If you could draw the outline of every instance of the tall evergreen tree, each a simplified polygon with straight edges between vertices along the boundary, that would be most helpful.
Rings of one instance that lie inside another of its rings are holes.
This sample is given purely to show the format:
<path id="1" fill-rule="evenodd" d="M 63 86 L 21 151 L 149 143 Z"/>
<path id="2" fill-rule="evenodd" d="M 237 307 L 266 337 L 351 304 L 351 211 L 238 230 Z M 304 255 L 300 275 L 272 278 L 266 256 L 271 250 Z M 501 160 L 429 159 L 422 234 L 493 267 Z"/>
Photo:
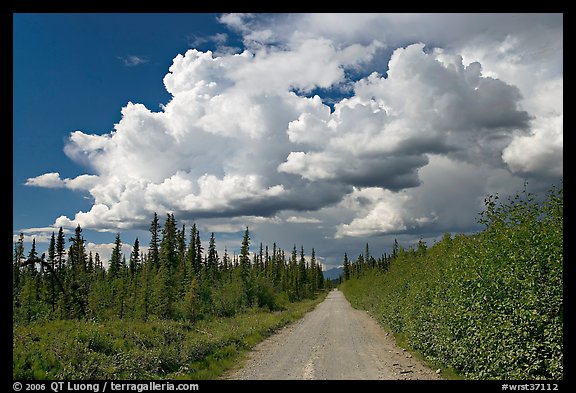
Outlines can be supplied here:
<path id="1" fill-rule="evenodd" d="M 28 261 L 32 261 L 33 262 L 28 265 L 30 271 L 34 274 L 36 273 L 35 264 L 38 257 L 36 249 L 35 238 L 33 238 L 32 241 L 32 245 L 28 255 Z"/>
<path id="2" fill-rule="evenodd" d="M 345 253 L 344 257 L 343 270 L 344 280 L 349 280 L 350 278 L 350 263 L 348 259 L 347 253 Z"/>
<path id="3" fill-rule="evenodd" d="M 60 226 L 58 233 L 58 235 L 56 239 L 56 259 L 59 272 L 61 270 L 62 270 L 64 264 L 66 252 L 65 247 L 65 239 L 62 226 L 61 228 Z"/>
<path id="4" fill-rule="evenodd" d="M 55 234 L 53 231 L 52 233 L 49 244 L 48 251 L 48 257 L 47 261 L 51 266 L 54 270 L 55 266 L 56 258 L 56 249 Z"/>
<path id="5" fill-rule="evenodd" d="M 128 273 L 128 269 L 125 256 L 123 254 L 121 269 L 120 267 L 119 277 L 117 281 L 119 285 L 118 286 L 118 290 L 116 296 L 118 301 L 119 307 L 119 318 L 122 319 L 125 317 L 126 309 L 126 305 L 128 294 L 127 295 L 128 285 L 128 281 L 127 277 Z"/>
<path id="6" fill-rule="evenodd" d="M 299 295 L 299 285 L 298 262 L 298 257 L 296 245 L 294 245 L 292 251 L 287 273 L 288 277 L 288 283 L 289 297 L 291 301 L 297 300 Z"/>
<path id="7" fill-rule="evenodd" d="M 82 273 L 86 272 L 87 258 L 85 247 L 85 241 L 82 235 L 82 229 L 79 223 L 75 230 L 75 235 L 68 240 L 73 244 L 69 247 L 68 257 L 74 278 L 78 278 Z"/>
<path id="8" fill-rule="evenodd" d="M 87 255 L 85 247 L 85 240 L 82 235 L 82 229 L 78 223 L 74 236 L 69 239 L 71 243 L 68 252 L 68 263 L 71 275 L 66 275 L 64 282 L 67 292 L 71 295 L 67 298 L 68 304 L 66 305 L 68 316 L 75 318 L 79 318 L 84 316 L 88 300 L 90 280 L 86 273 L 87 267 Z"/>
<path id="9" fill-rule="evenodd" d="M 223 272 L 227 272 L 231 267 L 230 266 L 230 262 L 228 254 L 227 248 L 225 247 L 224 253 L 222 261 L 222 270 Z"/>
<path id="10" fill-rule="evenodd" d="M 311 288 L 311 289 L 314 293 L 318 288 L 318 282 L 317 278 L 318 272 L 316 264 L 315 251 L 313 247 L 312 250 L 310 261 L 310 267 L 309 272 L 310 270 L 309 280 Z"/>
<path id="11" fill-rule="evenodd" d="M 150 231 L 151 237 L 149 249 L 149 257 L 153 267 L 157 269 L 160 263 L 159 255 L 160 235 L 160 226 L 158 217 L 155 211 L 150 227 Z"/>
<path id="12" fill-rule="evenodd" d="M 177 251 L 177 234 L 176 221 L 173 214 L 169 213 L 168 212 L 165 223 L 162 229 L 162 238 L 160 244 L 160 264 L 167 267 L 168 271 L 173 273 L 175 271 L 178 264 Z"/>
<path id="13" fill-rule="evenodd" d="M 130 257 L 129 262 L 129 268 L 130 276 L 133 277 L 139 269 L 141 261 L 140 260 L 140 252 L 139 241 L 138 236 L 135 240 Z"/>
<path id="14" fill-rule="evenodd" d="M 49 281 L 49 294 L 50 304 L 53 312 L 55 311 L 56 301 L 56 279 L 55 275 L 56 263 L 56 247 L 55 234 L 53 231 L 49 242 L 48 253 L 48 258 L 47 262 L 51 268 L 48 273 Z"/>
<path id="15" fill-rule="evenodd" d="M 305 259 L 304 248 L 305 247 L 301 246 L 300 258 L 298 268 L 298 292 L 300 297 L 306 296 L 307 276 L 307 268 Z"/>
<path id="16" fill-rule="evenodd" d="M 194 244 L 196 249 L 195 250 L 195 262 L 194 260 L 195 271 L 199 274 L 201 270 L 202 266 L 203 247 L 202 247 L 199 230 L 197 228 L 196 233 L 196 238 Z"/>
<path id="17" fill-rule="evenodd" d="M 241 275 L 244 280 L 247 280 L 248 276 L 250 272 L 250 268 L 249 247 L 250 243 L 249 230 L 247 226 L 242 241 L 240 253 L 240 269 Z"/>
<path id="18" fill-rule="evenodd" d="M 18 240 L 15 244 L 14 250 L 13 265 L 13 300 L 16 307 L 18 307 L 20 303 L 19 300 L 19 294 L 21 287 L 21 269 L 20 269 L 24 256 L 25 251 L 24 248 L 24 237 L 23 233 L 20 233 Z"/>
<path id="19" fill-rule="evenodd" d="M 109 263 L 108 276 L 111 280 L 117 278 L 120 272 L 122 261 L 122 252 L 121 254 L 122 243 L 118 232 L 115 239 L 115 244 L 111 254 L 111 258 Z"/>
<path id="20" fill-rule="evenodd" d="M 263 244 L 261 241 L 260 244 L 258 257 L 259 265 L 258 263 L 258 268 L 259 270 L 263 270 L 264 269 L 263 250 Z"/>
<path id="21" fill-rule="evenodd" d="M 196 234 L 197 230 L 196 228 L 196 224 L 194 223 L 191 229 L 190 240 L 187 252 L 186 254 L 187 264 L 196 277 L 199 273 L 196 264 Z"/>
<path id="22" fill-rule="evenodd" d="M 207 259 L 207 275 L 212 278 L 216 278 L 218 271 L 218 267 L 219 259 L 216 247 L 214 231 L 213 233 L 212 231 L 209 243 Z"/>
<path id="23" fill-rule="evenodd" d="M 92 251 L 90 251 L 88 256 L 88 260 L 87 269 L 88 273 L 90 273 L 90 274 L 94 272 L 94 261 Z"/>
<path id="24" fill-rule="evenodd" d="M 325 282 L 323 273 L 322 264 L 318 262 L 316 265 L 317 272 L 316 276 L 317 282 L 317 289 L 324 289 L 324 282 Z M 313 248 L 313 252 L 314 254 L 314 250 Z"/>
<path id="25" fill-rule="evenodd" d="M 264 266 L 265 273 L 266 277 L 270 280 L 272 277 L 272 266 L 269 253 L 269 248 L 267 244 L 265 247 Z"/>
<path id="26" fill-rule="evenodd" d="M 272 262 L 271 260 L 272 268 L 272 274 L 273 284 L 276 286 L 280 285 L 281 277 L 281 268 L 279 260 L 278 252 L 276 242 L 273 243 L 272 256 Z"/>

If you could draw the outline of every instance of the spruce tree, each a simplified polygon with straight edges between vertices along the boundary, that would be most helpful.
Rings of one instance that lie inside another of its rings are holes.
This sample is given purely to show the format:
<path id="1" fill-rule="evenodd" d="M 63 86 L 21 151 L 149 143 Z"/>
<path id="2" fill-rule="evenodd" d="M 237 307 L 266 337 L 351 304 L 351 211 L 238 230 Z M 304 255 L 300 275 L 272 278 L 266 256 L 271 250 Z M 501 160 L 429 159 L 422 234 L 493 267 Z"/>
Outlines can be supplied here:
<path id="1" fill-rule="evenodd" d="M 121 254 L 122 243 L 118 232 L 115 239 L 115 244 L 111 254 L 111 258 L 109 263 L 108 276 L 110 280 L 115 279 L 119 275 L 122 262 L 122 252 Z"/>
<path id="2" fill-rule="evenodd" d="M 310 270 L 309 280 L 311 287 L 312 292 L 315 292 L 318 288 L 318 279 L 317 281 L 318 271 L 316 265 L 315 251 L 313 247 L 312 250 L 310 262 Z"/>
<path id="3" fill-rule="evenodd" d="M 153 219 L 150 226 L 150 231 L 151 237 L 149 249 L 149 256 L 152 266 L 157 269 L 160 263 L 159 255 L 160 235 L 160 226 L 158 217 L 155 211 Z"/>
<path id="4" fill-rule="evenodd" d="M 137 271 L 139 270 L 141 261 L 140 260 L 140 253 L 139 240 L 140 239 L 136 238 L 134 243 L 130 257 L 129 264 L 129 268 L 130 276 L 133 278 Z"/>
<path id="5" fill-rule="evenodd" d="M 201 271 L 202 267 L 203 248 L 201 244 L 200 233 L 198 229 L 196 231 L 196 236 L 194 244 L 195 246 L 195 255 L 194 266 L 195 270 L 198 274 L 199 275 Z"/>
<path id="6" fill-rule="evenodd" d="M 87 260 L 87 256 L 85 248 L 85 241 L 82 235 L 82 229 L 79 223 L 75 230 L 75 235 L 68 240 L 72 243 L 69 249 L 68 256 L 74 277 L 79 277 L 82 273 L 86 271 Z"/>
<path id="7" fill-rule="evenodd" d="M 116 286 L 116 294 L 115 299 L 118 305 L 118 315 L 121 320 L 125 317 L 127 296 L 128 282 L 127 277 L 128 273 L 128 269 L 126 263 L 125 256 L 123 256 L 123 261 L 119 271 L 118 276 L 114 283 Z"/>
<path id="8" fill-rule="evenodd" d="M 247 280 L 250 272 L 249 243 L 250 244 L 249 230 L 247 226 L 242 241 L 240 253 L 240 270 L 242 279 L 245 281 Z"/>
<path id="9" fill-rule="evenodd" d="M 269 248 L 267 244 L 265 247 L 264 265 L 265 275 L 266 276 L 268 280 L 272 280 L 272 269 L 270 257 L 269 252 Z"/>
<path id="10" fill-rule="evenodd" d="M 317 280 L 317 288 L 320 289 L 324 289 L 324 284 L 325 282 L 323 273 L 322 264 L 321 263 L 317 263 L 316 265 L 317 271 L 317 276 L 316 274 Z"/>
<path id="11" fill-rule="evenodd" d="M 298 268 L 298 293 L 301 298 L 307 296 L 307 268 L 305 258 L 304 249 L 302 245 L 301 247 L 300 258 Z"/>
<path id="12" fill-rule="evenodd" d="M 213 233 L 212 231 L 209 243 L 207 259 L 207 275 L 213 279 L 217 278 L 218 271 L 218 267 L 219 259 L 216 247 L 214 231 Z"/>
<path id="13" fill-rule="evenodd" d="M 281 268 L 279 260 L 278 252 L 276 242 L 273 243 L 272 256 L 271 265 L 272 273 L 273 285 L 275 286 L 279 286 L 281 281 Z"/>
<path id="14" fill-rule="evenodd" d="M 61 228 L 60 226 L 58 233 L 58 235 L 56 239 L 56 249 L 55 247 L 56 254 L 56 258 L 58 269 L 58 271 L 62 270 L 64 263 L 66 254 L 65 245 L 65 239 L 62 226 Z"/>
<path id="15" fill-rule="evenodd" d="M 20 306 L 19 305 L 19 294 L 21 287 L 21 271 L 20 267 L 24 258 L 24 237 L 23 233 L 20 233 L 18 241 L 15 244 L 14 250 L 13 265 L 13 300 L 16 307 Z"/>
<path id="16" fill-rule="evenodd" d="M 299 283 L 298 264 L 297 249 L 295 244 L 292 251 L 288 269 L 289 298 L 293 301 L 298 300 L 299 290 Z"/>
<path id="17" fill-rule="evenodd" d="M 259 270 L 263 270 L 264 269 L 263 250 L 263 245 L 261 241 L 260 244 L 258 257 L 259 263 L 258 268 Z"/>
<path id="18" fill-rule="evenodd" d="M 48 251 L 48 257 L 47 261 L 51 266 L 53 270 L 55 268 L 56 256 L 56 249 L 55 234 L 53 231 L 52 233 L 49 244 Z"/>
<path id="19" fill-rule="evenodd" d="M 198 276 L 199 272 L 196 268 L 195 261 L 196 263 L 196 226 L 195 222 L 192 226 L 190 234 L 190 240 L 186 254 L 187 265 L 190 269 L 194 276 Z"/>
<path id="20" fill-rule="evenodd" d="M 230 268 L 230 263 L 227 248 L 225 247 L 224 253 L 222 261 L 222 271 L 223 273 L 227 273 Z"/>
<path id="21" fill-rule="evenodd" d="M 160 244 L 160 264 L 167 267 L 168 271 L 174 273 L 178 264 L 177 257 L 177 233 L 176 222 L 173 214 L 168 213 L 166 219 L 164 226 L 162 229 L 162 238 Z"/>
<path id="22" fill-rule="evenodd" d="M 51 268 L 48 273 L 50 284 L 49 295 L 50 303 L 52 311 L 55 311 L 56 301 L 56 285 L 55 281 L 56 279 L 55 275 L 56 263 L 56 247 L 55 234 L 53 231 L 49 242 L 48 253 L 48 258 L 47 262 Z"/>
<path id="23" fill-rule="evenodd" d="M 36 275 L 36 271 L 35 264 L 36 264 L 38 259 L 37 254 L 35 240 L 33 237 L 32 241 L 32 245 L 28 255 L 28 261 L 30 261 L 29 266 L 28 264 L 28 269 L 32 274 L 34 276 Z"/>
<path id="24" fill-rule="evenodd" d="M 186 243 L 186 229 L 185 225 L 182 225 L 182 229 L 177 232 L 177 266 L 175 276 L 174 278 L 176 287 L 175 292 L 178 299 L 182 298 L 184 296 L 189 279 L 188 271 Z"/>
<path id="25" fill-rule="evenodd" d="M 345 253 L 344 257 L 344 261 L 343 266 L 344 264 L 343 270 L 344 280 L 346 281 L 350 279 L 350 264 L 347 255 L 347 253 Z"/>
<path id="26" fill-rule="evenodd" d="M 88 256 L 88 260 L 87 269 L 88 273 L 91 274 L 94 272 L 94 261 L 92 251 L 90 251 Z"/>
<path id="27" fill-rule="evenodd" d="M 87 256 L 85 246 L 85 241 L 82 235 L 82 227 L 78 224 L 75 230 L 74 236 L 69 238 L 71 244 L 68 253 L 68 263 L 70 271 L 70 275 L 65 278 L 64 282 L 68 292 L 70 295 L 67 306 L 70 316 L 74 318 L 84 317 L 86 306 L 88 302 L 89 287 L 90 285 L 89 278 L 86 273 L 87 267 Z"/>

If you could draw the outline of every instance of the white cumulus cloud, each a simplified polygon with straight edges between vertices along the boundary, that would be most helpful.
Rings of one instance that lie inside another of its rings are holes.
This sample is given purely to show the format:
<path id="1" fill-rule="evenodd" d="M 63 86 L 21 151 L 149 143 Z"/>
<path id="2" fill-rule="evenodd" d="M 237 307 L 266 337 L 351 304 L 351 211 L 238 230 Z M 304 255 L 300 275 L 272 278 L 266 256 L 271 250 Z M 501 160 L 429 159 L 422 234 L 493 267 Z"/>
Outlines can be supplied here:
<path id="1" fill-rule="evenodd" d="M 99 135 L 74 130 L 64 149 L 69 158 L 85 166 L 88 173 L 72 179 L 62 179 L 56 171 L 28 179 L 26 185 L 87 191 L 94 201 L 90 210 L 56 218 L 54 226 L 80 226 L 105 231 L 148 226 L 151 214 L 173 212 L 179 220 L 199 220 L 203 229 L 225 232 L 240 232 L 246 223 L 268 228 L 286 222 L 328 228 L 321 238 L 356 238 L 392 234 L 472 228 L 484 194 L 502 188 L 510 191 L 527 177 L 545 183 L 562 177 L 563 132 L 562 24 L 557 15 L 367 14 L 223 14 L 219 22 L 242 36 L 244 47 L 237 51 L 190 50 L 176 55 L 162 82 L 172 98 L 156 113 L 141 104 L 129 102 L 121 111 L 121 118 L 109 134 Z M 223 45 L 229 36 L 223 33 L 198 40 Z"/>

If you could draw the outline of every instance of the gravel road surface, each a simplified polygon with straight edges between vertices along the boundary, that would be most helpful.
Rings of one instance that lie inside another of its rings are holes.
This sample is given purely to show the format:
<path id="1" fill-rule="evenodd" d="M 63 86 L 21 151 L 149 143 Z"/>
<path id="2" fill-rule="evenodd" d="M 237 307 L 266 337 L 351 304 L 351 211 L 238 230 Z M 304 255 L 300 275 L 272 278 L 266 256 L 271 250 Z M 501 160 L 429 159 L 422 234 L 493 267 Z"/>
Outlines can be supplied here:
<path id="1" fill-rule="evenodd" d="M 442 379 L 437 373 L 425 366 L 406 351 L 396 346 L 393 339 L 365 312 L 353 309 L 342 293 L 335 289 L 329 293 L 325 300 L 300 320 L 288 326 L 256 346 L 242 369 L 233 370 L 224 376 L 225 379 L 254 379 L 258 380 L 269 379 L 277 380 L 292 379 L 343 380 L 362 379 L 376 380 L 385 379 L 421 379 Z"/>

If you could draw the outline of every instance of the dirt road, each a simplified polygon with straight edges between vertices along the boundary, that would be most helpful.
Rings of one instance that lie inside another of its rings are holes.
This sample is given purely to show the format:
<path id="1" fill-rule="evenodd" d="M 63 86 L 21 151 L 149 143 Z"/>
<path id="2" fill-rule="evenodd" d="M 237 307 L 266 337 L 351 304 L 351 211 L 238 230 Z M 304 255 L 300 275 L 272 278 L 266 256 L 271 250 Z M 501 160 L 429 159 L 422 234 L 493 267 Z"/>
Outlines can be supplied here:
<path id="1" fill-rule="evenodd" d="M 397 347 L 394 342 L 367 313 L 353 309 L 342 293 L 333 289 L 322 303 L 296 323 L 292 324 L 256 346 L 243 368 L 227 374 L 225 379 L 331 379 L 441 379 L 434 371 L 428 368 L 408 353 Z"/>

